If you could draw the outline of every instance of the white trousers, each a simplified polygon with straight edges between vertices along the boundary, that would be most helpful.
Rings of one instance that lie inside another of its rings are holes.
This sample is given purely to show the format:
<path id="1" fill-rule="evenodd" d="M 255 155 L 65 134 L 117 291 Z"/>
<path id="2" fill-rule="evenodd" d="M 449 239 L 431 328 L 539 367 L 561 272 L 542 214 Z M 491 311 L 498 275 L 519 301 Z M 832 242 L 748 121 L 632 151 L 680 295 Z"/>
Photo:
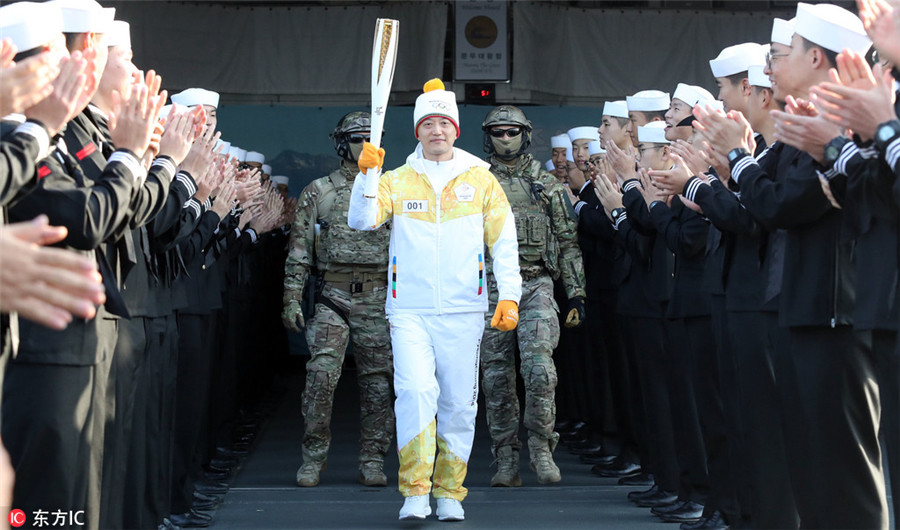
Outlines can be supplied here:
<path id="1" fill-rule="evenodd" d="M 394 380 L 398 449 L 400 456 L 400 491 L 404 496 L 421 495 L 431 491 L 433 474 L 434 496 L 463 500 L 467 491 L 462 485 L 466 472 L 466 465 L 471 452 L 477 411 L 480 346 L 484 328 L 484 314 L 479 312 L 433 315 L 396 314 L 389 316 L 394 362 Z"/>

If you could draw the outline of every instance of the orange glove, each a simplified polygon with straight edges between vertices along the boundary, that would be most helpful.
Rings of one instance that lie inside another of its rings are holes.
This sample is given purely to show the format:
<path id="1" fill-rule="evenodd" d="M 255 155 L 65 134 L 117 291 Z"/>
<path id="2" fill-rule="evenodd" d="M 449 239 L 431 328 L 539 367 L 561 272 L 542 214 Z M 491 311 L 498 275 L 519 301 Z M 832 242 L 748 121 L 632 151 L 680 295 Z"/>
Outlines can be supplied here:
<path id="1" fill-rule="evenodd" d="M 366 141 L 358 158 L 358 166 L 363 173 L 366 174 L 368 169 L 374 169 L 383 166 L 384 161 L 385 151 L 383 148 L 377 148 L 372 144 Z"/>
<path id="2" fill-rule="evenodd" d="M 516 328 L 519 319 L 517 303 L 509 300 L 500 300 L 496 308 L 495 313 L 491 321 L 491 326 L 501 331 L 510 331 Z"/>

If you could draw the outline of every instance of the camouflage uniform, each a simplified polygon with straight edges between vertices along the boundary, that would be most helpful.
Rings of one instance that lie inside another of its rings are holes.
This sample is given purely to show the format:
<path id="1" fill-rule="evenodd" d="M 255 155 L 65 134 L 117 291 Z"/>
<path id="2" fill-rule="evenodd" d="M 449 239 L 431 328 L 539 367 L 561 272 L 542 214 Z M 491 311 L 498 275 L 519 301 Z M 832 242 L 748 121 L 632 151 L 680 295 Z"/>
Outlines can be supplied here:
<path id="1" fill-rule="evenodd" d="M 386 297 L 389 230 L 385 226 L 374 232 L 363 232 L 350 229 L 346 222 L 352 184 L 358 170 L 354 164 L 345 161 L 340 169 L 323 178 L 315 180 L 303 190 L 293 226 L 289 255 L 286 262 L 284 299 L 285 307 L 300 300 L 311 268 L 315 267 L 319 274 L 314 315 L 310 320 L 305 333 L 311 356 L 306 366 L 307 374 L 301 405 L 306 427 L 302 445 L 304 465 L 316 465 L 316 484 L 319 470 L 324 468 L 331 438 L 330 427 L 334 391 L 339 379 L 348 341 L 352 341 L 358 370 L 361 411 L 360 468 L 361 475 L 368 464 L 376 464 L 379 472 L 393 435 L 394 419 L 392 404 L 392 360 L 388 322 L 385 317 L 384 301 Z"/>
<path id="2" fill-rule="evenodd" d="M 571 213 L 571 206 L 562 185 L 529 154 L 518 156 L 516 167 L 510 167 L 491 157 L 491 170 L 501 184 L 515 215 L 522 277 L 522 295 L 519 307 L 519 324 L 514 331 L 504 332 L 491 328 L 489 320 L 497 304 L 496 285 L 488 262 L 488 279 L 490 303 L 483 340 L 481 365 L 487 417 L 494 455 L 501 459 L 500 452 L 514 450 L 516 466 L 521 443 L 518 438 L 519 406 L 516 389 L 515 352 L 518 343 L 522 375 L 526 390 L 524 422 L 529 432 L 529 447 L 533 453 L 536 447 L 543 446 L 552 452 L 560 436 L 554 430 L 556 408 L 555 403 L 556 369 L 551 356 L 559 340 L 558 308 L 553 295 L 553 280 L 561 276 L 569 298 L 585 296 L 583 262 L 576 235 L 577 223 Z"/>

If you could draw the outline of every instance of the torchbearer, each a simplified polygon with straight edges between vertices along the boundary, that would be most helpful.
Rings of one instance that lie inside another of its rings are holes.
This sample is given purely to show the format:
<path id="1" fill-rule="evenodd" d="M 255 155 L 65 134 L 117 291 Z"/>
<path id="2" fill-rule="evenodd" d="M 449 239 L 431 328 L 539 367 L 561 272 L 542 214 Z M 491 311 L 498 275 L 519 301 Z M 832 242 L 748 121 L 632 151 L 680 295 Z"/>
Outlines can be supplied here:
<path id="1" fill-rule="evenodd" d="M 480 347 L 489 294 L 485 280 L 485 246 L 490 251 L 500 297 L 491 325 L 503 331 L 516 328 L 521 290 L 517 240 L 513 216 L 505 194 L 483 160 L 452 146 L 459 135 L 459 117 L 455 95 L 436 78 L 425 84 L 424 93 L 417 98 L 414 114 L 414 131 L 419 143 L 404 165 L 379 177 L 378 170 L 383 164 L 384 150 L 366 142 L 359 158 L 360 173 L 353 186 L 347 222 L 353 229 L 372 230 L 389 220 L 393 221 L 390 244 L 386 313 L 390 323 L 394 360 L 395 407 L 400 466 L 398 487 L 405 498 L 399 519 L 423 519 L 432 513 L 428 495 L 433 489 L 439 520 L 464 520 L 461 502 L 468 492 L 463 485 L 472 446 L 477 408 Z M 367 196 L 363 189 L 376 189 L 374 196 Z M 368 178 L 379 179 L 366 186 Z"/>

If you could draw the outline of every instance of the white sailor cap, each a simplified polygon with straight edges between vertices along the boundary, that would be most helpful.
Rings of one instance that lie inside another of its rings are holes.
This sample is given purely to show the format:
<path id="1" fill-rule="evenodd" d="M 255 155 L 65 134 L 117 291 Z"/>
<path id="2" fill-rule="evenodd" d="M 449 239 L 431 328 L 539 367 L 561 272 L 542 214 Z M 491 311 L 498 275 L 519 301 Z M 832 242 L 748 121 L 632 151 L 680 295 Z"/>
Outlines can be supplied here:
<path id="1" fill-rule="evenodd" d="M 567 148 L 567 149 L 571 147 L 571 141 L 568 134 L 559 134 L 561 135 L 551 136 L 551 148 Z"/>
<path id="2" fill-rule="evenodd" d="M 705 105 L 713 109 L 721 112 L 724 113 L 724 102 L 720 100 L 711 100 L 713 101 L 706 102 Z"/>
<path id="3" fill-rule="evenodd" d="M 108 47 L 115 47 L 132 48 L 130 26 L 128 22 L 118 20 L 114 20 L 110 26 L 109 32 L 106 34 L 105 43 Z"/>
<path id="4" fill-rule="evenodd" d="M 50 3 L 18 2 L 0 7 L 0 39 L 9 38 L 16 47 L 18 52 L 24 52 L 47 44 L 54 40 L 62 33 L 63 27 L 62 15 L 58 7 Z"/>
<path id="5" fill-rule="evenodd" d="M 667 144 L 671 142 L 665 138 L 666 123 L 663 121 L 654 121 L 646 124 L 646 125 L 638 127 L 638 141 L 646 143 L 663 143 Z"/>
<path id="6" fill-rule="evenodd" d="M 622 118 L 629 118 L 628 113 L 628 106 L 626 100 L 620 100 L 616 101 L 609 101 L 604 103 L 602 115 L 605 115 Z"/>
<path id="7" fill-rule="evenodd" d="M 670 99 L 668 93 L 657 90 L 642 90 L 631 96 L 626 97 L 628 111 L 668 111 L 670 104 Z"/>
<path id="8" fill-rule="evenodd" d="M 749 83 L 752 86 L 771 88 L 771 83 L 770 78 L 764 73 L 765 65 L 751 65 L 748 71 Z"/>
<path id="9" fill-rule="evenodd" d="M 764 63 L 766 50 L 763 45 L 752 42 L 747 42 L 724 48 L 716 58 L 709 61 L 710 68 L 714 77 L 725 77 L 740 73 L 747 71 L 750 65 Z"/>
<path id="10" fill-rule="evenodd" d="M 219 103 L 219 93 L 201 88 L 190 88 L 171 96 L 172 102 L 188 107 L 193 107 L 199 105 L 208 105 L 217 108 Z"/>
<path id="11" fill-rule="evenodd" d="M 710 92 L 703 88 L 698 86 L 679 83 L 672 97 L 674 99 L 678 99 L 690 106 L 693 107 L 698 104 L 703 104 L 712 101 L 716 99 Z"/>
<path id="12" fill-rule="evenodd" d="M 589 152 L 590 155 L 605 154 L 606 150 L 602 148 L 602 147 L 599 141 L 591 141 L 588 146 Z"/>
<path id="13" fill-rule="evenodd" d="M 94 0 L 52 0 L 48 3 L 59 7 L 63 21 L 63 33 L 93 33 L 104 34 L 108 32 L 115 16 L 115 8 L 104 8 Z"/>
<path id="14" fill-rule="evenodd" d="M 229 154 L 233 157 L 240 162 L 244 162 L 246 158 L 247 151 L 236 146 L 231 146 L 229 150 Z"/>
<path id="15" fill-rule="evenodd" d="M 773 21 L 773 25 L 771 35 L 771 42 L 788 46 L 792 46 L 792 37 L 794 33 L 794 25 L 796 18 L 786 20 L 779 18 L 775 18 Z"/>
<path id="16" fill-rule="evenodd" d="M 261 153 L 254 151 L 247 152 L 245 162 L 251 163 L 252 162 L 263 164 L 265 161 L 265 156 Z"/>
<path id="17" fill-rule="evenodd" d="M 570 129 L 567 133 L 569 139 L 573 142 L 580 139 L 589 139 L 593 141 L 599 141 L 599 134 L 597 126 L 580 126 Z"/>
<path id="18" fill-rule="evenodd" d="M 271 179 L 273 183 L 283 185 L 289 185 L 289 177 L 280 175 L 278 176 L 272 176 Z"/>
<path id="19" fill-rule="evenodd" d="M 865 31 L 862 21 L 853 13 L 841 7 L 831 4 L 809 4 L 800 2 L 797 6 L 796 20 L 794 26 L 794 32 L 809 41 L 826 49 L 839 53 L 847 48 L 863 55 L 872 44 Z"/>
<path id="20" fill-rule="evenodd" d="M 268 164 L 262 164 L 261 169 L 262 173 L 269 175 L 271 175 L 272 169 L 270 165 Z"/>
<path id="21" fill-rule="evenodd" d="M 547 160 L 545 163 L 545 169 L 548 171 L 554 171 L 556 168 L 555 164 L 553 163 L 552 158 L 551 160 Z"/>

